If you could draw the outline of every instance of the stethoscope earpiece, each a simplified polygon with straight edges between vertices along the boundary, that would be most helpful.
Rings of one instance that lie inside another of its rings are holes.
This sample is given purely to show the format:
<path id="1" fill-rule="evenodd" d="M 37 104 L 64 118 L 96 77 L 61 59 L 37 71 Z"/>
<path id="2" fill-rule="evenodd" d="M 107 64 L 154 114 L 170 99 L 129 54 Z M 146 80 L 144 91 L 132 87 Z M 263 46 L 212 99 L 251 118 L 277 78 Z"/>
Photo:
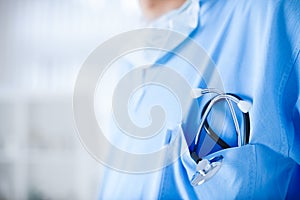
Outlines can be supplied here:
<path id="1" fill-rule="evenodd" d="M 192 97 L 194 98 L 198 98 L 204 94 L 203 91 L 203 89 L 199 88 L 194 88 L 196 89 L 192 89 L 191 94 Z"/>
<path id="2" fill-rule="evenodd" d="M 244 100 L 240 100 L 237 104 L 240 110 L 244 113 L 248 113 L 252 106 L 252 103 Z"/>

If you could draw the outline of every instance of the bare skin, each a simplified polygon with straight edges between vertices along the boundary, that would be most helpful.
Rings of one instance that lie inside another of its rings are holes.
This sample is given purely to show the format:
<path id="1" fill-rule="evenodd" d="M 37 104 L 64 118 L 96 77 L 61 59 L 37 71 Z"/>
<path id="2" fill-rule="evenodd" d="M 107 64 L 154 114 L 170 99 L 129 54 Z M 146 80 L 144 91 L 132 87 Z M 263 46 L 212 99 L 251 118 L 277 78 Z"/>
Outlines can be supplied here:
<path id="1" fill-rule="evenodd" d="M 170 11 L 178 8 L 183 5 L 186 0 L 140 0 L 140 5 L 143 13 L 146 19 L 150 21 L 155 19 Z"/>

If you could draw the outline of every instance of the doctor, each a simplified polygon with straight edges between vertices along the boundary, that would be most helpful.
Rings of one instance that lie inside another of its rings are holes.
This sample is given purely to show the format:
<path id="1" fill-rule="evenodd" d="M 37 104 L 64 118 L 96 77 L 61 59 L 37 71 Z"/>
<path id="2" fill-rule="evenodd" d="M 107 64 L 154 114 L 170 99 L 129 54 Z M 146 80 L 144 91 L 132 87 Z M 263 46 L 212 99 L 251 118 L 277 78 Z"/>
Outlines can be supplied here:
<path id="1" fill-rule="evenodd" d="M 225 1 L 207 0 L 140 0 L 141 8 L 150 27 L 164 28 L 179 32 L 192 39 L 203 47 L 214 63 L 222 81 L 225 92 L 235 94 L 252 102 L 250 113 L 250 133 L 249 144 L 239 147 L 235 143 L 236 138 L 232 138 L 225 133 L 234 132 L 234 126 L 231 124 L 221 127 L 221 133 L 233 147 L 219 150 L 205 155 L 207 159 L 221 155 L 223 159 L 221 168 L 211 179 L 201 185 L 193 186 L 191 181 L 198 165 L 187 151 L 180 158 L 161 170 L 145 173 L 136 174 L 120 172 L 109 168 L 103 170 L 100 187 L 100 199 L 231 199 L 274 198 L 278 199 L 291 198 L 298 194 L 294 191 L 299 182 L 300 148 L 300 22 L 300 1 L 294 0 L 247 1 L 243 0 L 229 0 Z M 134 107 L 137 112 L 147 108 L 147 101 L 152 97 L 146 88 L 134 101 Z M 167 145 L 172 139 L 173 135 L 166 136 L 170 131 L 166 130 L 165 139 L 159 138 L 153 145 L 152 152 L 161 145 Z M 130 151 L 138 151 L 141 147 L 148 148 L 149 144 L 134 148 L 129 140 L 124 139 L 117 144 Z M 189 130 L 193 129 L 188 121 L 191 117 L 187 117 L 182 125 L 185 140 L 189 141 Z M 179 65 L 176 59 L 172 56 L 159 61 L 159 65 Z M 180 69 L 187 78 L 193 77 L 192 71 Z M 121 140 L 116 134 L 115 139 L 112 133 L 111 140 Z M 172 121 L 177 123 L 176 116 Z M 122 159 L 126 162 L 126 158 L 115 158 Z"/>

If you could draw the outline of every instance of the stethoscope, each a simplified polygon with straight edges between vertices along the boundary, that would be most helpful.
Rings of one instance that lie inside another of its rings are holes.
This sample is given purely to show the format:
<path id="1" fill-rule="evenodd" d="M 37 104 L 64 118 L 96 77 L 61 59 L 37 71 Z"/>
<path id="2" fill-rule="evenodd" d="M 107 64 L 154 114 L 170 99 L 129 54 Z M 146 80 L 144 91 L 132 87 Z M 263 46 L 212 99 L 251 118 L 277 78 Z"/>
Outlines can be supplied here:
<path id="1" fill-rule="evenodd" d="M 223 158 L 222 155 L 217 156 L 210 159 L 203 159 L 198 156 L 197 151 L 199 144 L 199 139 L 203 128 L 204 128 L 208 136 L 215 142 L 223 149 L 232 147 L 223 140 L 218 136 L 210 126 L 207 119 L 210 112 L 213 106 L 217 103 L 221 101 L 226 101 L 229 107 L 230 111 L 234 124 L 235 129 L 238 139 L 238 147 L 245 145 L 249 143 L 250 131 L 250 122 L 249 111 L 252 105 L 251 102 L 242 99 L 238 96 L 230 93 L 224 93 L 217 89 L 213 88 L 208 88 L 204 89 L 198 88 L 192 91 L 193 98 L 197 98 L 201 97 L 206 94 L 214 94 L 215 96 L 205 104 L 201 114 L 201 121 L 196 134 L 194 141 L 194 146 L 190 153 L 193 159 L 197 164 L 196 172 L 192 178 L 191 182 L 194 186 L 202 184 L 216 174 L 219 169 L 220 169 Z M 241 134 L 240 126 L 238 121 L 237 116 L 232 103 L 235 103 L 241 112 L 243 116 L 243 121 L 244 125 L 243 127 L 243 131 Z"/>

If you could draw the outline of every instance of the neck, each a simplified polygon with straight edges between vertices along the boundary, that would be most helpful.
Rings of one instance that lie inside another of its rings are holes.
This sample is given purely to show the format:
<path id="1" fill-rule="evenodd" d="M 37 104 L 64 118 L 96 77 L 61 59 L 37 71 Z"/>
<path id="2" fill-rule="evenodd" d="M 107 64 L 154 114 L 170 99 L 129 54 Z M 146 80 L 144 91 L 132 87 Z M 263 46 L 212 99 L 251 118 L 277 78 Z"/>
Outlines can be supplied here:
<path id="1" fill-rule="evenodd" d="M 153 20 L 172 10 L 176 9 L 182 6 L 186 0 L 140 0 L 140 4 L 145 17 L 146 17 L 147 20 Z"/>

